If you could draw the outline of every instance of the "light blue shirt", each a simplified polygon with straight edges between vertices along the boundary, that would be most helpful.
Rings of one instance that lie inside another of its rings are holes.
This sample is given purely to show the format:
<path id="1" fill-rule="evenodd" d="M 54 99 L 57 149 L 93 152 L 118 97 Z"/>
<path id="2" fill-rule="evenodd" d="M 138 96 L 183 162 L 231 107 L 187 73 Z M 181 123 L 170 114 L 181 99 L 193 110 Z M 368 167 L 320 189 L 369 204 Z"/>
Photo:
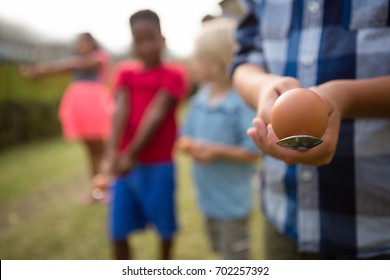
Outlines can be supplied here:
<path id="1" fill-rule="evenodd" d="M 250 163 L 242 163 L 226 160 L 218 159 L 210 163 L 202 164 L 194 162 L 193 167 L 193 172 L 197 190 L 198 203 L 205 216 L 212 218 L 225 220 L 239 218 L 246 216 L 250 211 L 252 207 L 252 200 L 251 179 L 254 172 L 254 164 Z M 258 150 L 251 140 L 246 134 L 246 130 L 251 126 L 251 122 L 255 115 L 254 111 L 247 107 L 239 97 L 235 91 L 230 91 L 227 96 L 216 105 L 209 105 L 209 99 L 211 92 L 210 88 L 205 86 L 198 92 L 192 100 L 182 131 L 182 136 L 188 136 L 203 141 L 227 145 L 241 146 L 247 150 L 258 154 Z"/>

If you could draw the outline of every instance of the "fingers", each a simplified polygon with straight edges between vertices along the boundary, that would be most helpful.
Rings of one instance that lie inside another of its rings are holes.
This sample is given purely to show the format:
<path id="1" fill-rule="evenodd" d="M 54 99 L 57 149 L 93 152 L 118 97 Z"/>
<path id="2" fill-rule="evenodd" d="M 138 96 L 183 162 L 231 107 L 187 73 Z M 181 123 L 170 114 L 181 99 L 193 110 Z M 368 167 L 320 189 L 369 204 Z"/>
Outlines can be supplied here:
<path id="1" fill-rule="evenodd" d="M 19 71 L 22 76 L 28 78 L 32 76 L 32 71 L 31 67 L 26 65 L 23 65 L 19 67 Z"/>
<path id="2" fill-rule="evenodd" d="M 266 123 L 270 123 L 270 117 L 272 108 L 279 95 L 278 94 L 275 89 L 270 89 L 272 90 L 266 91 L 264 92 L 259 100 L 258 108 L 257 113 L 258 117 L 262 118 Z"/>
<path id="3" fill-rule="evenodd" d="M 269 84 L 262 92 L 259 99 L 258 110 L 258 116 L 262 118 L 267 124 L 270 122 L 270 116 L 272 108 L 278 97 L 288 90 L 296 88 L 300 88 L 301 86 L 300 82 L 296 79 L 291 77 L 277 77 L 274 81 Z"/>
<path id="4" fill-rule="evenodd" d="M 36 66 L 32 65 L 22 65 L 19 67 L 19 71 L 22 76 L 29 79 L 34 79 L 39 77 L 39 72 Z"/>
<path id="5" fill-rule="evenodd" d="M 323 143 L 309 150 L 303 151 L 297 151 L 289 150 L 279 146 L 276 142 L 279 140 L 273 130 L 271 124 L 267 125 L 265 123 L 261 118 L 255 118 L 253 121 L 253 127 L 248 129 L 247 132 L 248 136 L 253 140 L 257 147 L 267 154 L 278 159 L 282 160 L 288 164 L 301 164 L 319 166 L 327 164 L 332 160 L 336 149 L 338 138 L 340 119 L 332 114 L 329 120 L 329 125 L 322 138 Z"/>
<path id="6" fill-rule="evenodd" d="M 193 146 L 192 152 L 191 154 L 194 160 L 198 162 L 198 163 L 205 164 L 210 162 L 213 158 L 211 147 L 212 146 L 208 143 L 205 143 L 200 141 L 196 141 Z"/>
<path id="7" fill-rule="evenodd" d="M 268 128 L 263 119 L 258 117 L 253 120 L 253 123 L 254 127 L 249 129 L 248 130 L 247 132 L 249 137 L 251 137 L 255 144 L 265 153 L 272 156 L 280 158 L 274 152 L 271 148 L 269 144 L 272 139 L 276 137 L 271 134 L 270 133 Z"/>
<path id="8" fill-rule="evenodd" d="M 208 162 L 208 158 L 206 153 L 204 151 L 200 150 L 196 152 L 194 152 L 192 156 L 193 156 L 194 160 L 200 163 L 204 163 Z"/>
<path id="9" fill-rule="evenodd" d="M 116 176 L 121 177 L 122 177 L 128 173 L 132 167 L 129 161 L 129 160 L 124 157 L 120 157 L 114 164 L 113 168 L 113 172 Z"/>
<path id="10" fill-rule="evenodd" d="M 92 181 L 92 185 L 95 189 L 96 188 L 104 190 L 108 188 L 109 186 L 109 177 L 102 174 L 98 174 L 94 176 L 91 181 Z"/>

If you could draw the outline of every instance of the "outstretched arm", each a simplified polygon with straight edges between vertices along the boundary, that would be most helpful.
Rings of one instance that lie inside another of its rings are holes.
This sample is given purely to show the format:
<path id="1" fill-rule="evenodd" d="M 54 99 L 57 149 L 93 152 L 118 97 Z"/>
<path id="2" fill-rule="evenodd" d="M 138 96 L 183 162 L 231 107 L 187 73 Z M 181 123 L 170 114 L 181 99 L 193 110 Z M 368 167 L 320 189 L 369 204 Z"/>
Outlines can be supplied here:
<path id="1" fill-rule="evenodd" d="M 238 66 L 235 70 L 233 77 L 233 84 L 244 101 L 251 107 L 257 110 L 257 115 L 263 119 L 268 124 L 270 120 L 269 118 L 272 107 L 278 97 L 287 90 L 301 87 L 300 83 L 297 79 L 290 77 L 285 77 L 267 73 L 262 67 L 252 64 L 246 63 Z"/>
<path id="2" fill-rule="evenodd" d="M 390 118 L 390 76 L 385 76 L 381 77 L 359 80 L 337 80 L 326 83 L 313 88 L 323 99 L 333 104 L 334 107 L 339 111 L 341 116 L 343 119 L 356 118 Z"/>
<path id="3" fill-rule="evenodd" d="M 297 164 L 299 163 L 318 166 L 330 163 L 336 150 L 339 134 L 340 124 L 342 119 L 358 118 L 390 118 L 390 76 L 360 80 L 338 80 L 327 82 L 311 89 L 320 95 L 327 104 L 329 113 L 328 126 L 322 138 L 324 143 L 307 151 L 291 151 L 280 147 L 276 144 L 277 138 L 270 124 L 266 122 L 263 118 L 259 117 L 254 120 L 254 127 L 248 130 L 249 135 L 257 145 L 261 149 L 266 153 L 282 160 L 290 164 Z"/>
<path id="4" fill-rule="evenodd" d="M 23 65 L 19 68 L 22 75 L 28 78 L 37 78 L 49 75 L 68 72 L 76 70 L 93 70 L 98 69 L 101 65 L 100 61 L 94 57 L 90 55 L 91 56 L 80 57 L 82 56 L 73 56 L 62 60 L 43 62 L 32 65 Z"/>

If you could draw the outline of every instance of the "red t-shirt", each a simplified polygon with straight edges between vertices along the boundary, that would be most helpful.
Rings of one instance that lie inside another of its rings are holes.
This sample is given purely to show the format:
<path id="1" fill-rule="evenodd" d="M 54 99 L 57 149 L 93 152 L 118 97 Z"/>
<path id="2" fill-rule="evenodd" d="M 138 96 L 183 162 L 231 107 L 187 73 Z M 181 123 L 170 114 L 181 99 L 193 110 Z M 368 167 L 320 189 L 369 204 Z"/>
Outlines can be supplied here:
<path id="1" fill-rule="evenodd" d="M 145 69 L 142 63 L 136 62 L 126 62 L 119 65 L 114 89 L 125 88 L 128 90 L 129 98 L 129 109 L 128 120 L 120 144 L 120 151 L 123 151 L 130 145 L 143 116 L 150 102 L 159 90 L 163 90 L 170 94 L 177 102 L 184 97 L 187 91 L 187 78 L 185 68 L 178 64 L 163 64 L 151 69 Z M 150 141 L 140 153 L 137 160 L 142 163 L 155 163 L 168 161 L 172 161 L 172 152 L 177 133 L 175 114 L 177 105 L 175 105 L 165 118 Z"/>

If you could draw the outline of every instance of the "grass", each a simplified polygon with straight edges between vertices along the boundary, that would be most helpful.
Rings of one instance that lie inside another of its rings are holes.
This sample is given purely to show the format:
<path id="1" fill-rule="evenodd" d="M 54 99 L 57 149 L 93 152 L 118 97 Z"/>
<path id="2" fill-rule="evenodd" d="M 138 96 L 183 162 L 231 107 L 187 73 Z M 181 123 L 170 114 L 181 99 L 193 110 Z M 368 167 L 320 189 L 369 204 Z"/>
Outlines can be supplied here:
<path id="1" fill-rule="evenodd" d="M 0 154 L 0 259 L 110 259 L 110 248 L 106 228 L 107 211 L 106 207 L 101 205 L 83 206 L 78 203 L 79 194 L 88 188 L 88 172 L 83 147 L 77 143 L 70 143 L 58 138 L 14 148 Z M 182 155 L 177 155 L 176 159 L 178 166 L 178 213 L 180 228 L 176 244 L 174 258 L 179 259 L 214 259 L 218 257 L 210 252 L 203 228 L 202 218 L 197 208 L 194 195 L 194 189 L 189 170 L 190 160 Z M 148 231 L 135 235 L 132 239 L 136 259 L 155 259 L 157 255 L 157 241 L 153 231 Z M 261 234 L 261 222 L 262 218 L 256 201 L 251 220 L 252 256 L 256 259 L 263 258 Z"/>

